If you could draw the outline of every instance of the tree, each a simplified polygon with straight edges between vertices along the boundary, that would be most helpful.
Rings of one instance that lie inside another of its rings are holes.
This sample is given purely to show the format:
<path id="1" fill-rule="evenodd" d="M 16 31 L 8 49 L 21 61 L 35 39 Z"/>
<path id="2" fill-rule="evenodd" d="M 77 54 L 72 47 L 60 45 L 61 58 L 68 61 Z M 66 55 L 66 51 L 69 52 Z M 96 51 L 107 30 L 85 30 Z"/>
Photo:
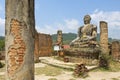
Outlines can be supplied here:
<path id="1" fill-rule="evenodd" d="M 5 4 L 6 8 L 6 12 L 5 17 L 6 15 L 5 26 L 5 41 L 6 59 L 6 80 L 34 80 L 34 45 L 35 27 L 34 9 L 34 0 L 6 0 Z"/>

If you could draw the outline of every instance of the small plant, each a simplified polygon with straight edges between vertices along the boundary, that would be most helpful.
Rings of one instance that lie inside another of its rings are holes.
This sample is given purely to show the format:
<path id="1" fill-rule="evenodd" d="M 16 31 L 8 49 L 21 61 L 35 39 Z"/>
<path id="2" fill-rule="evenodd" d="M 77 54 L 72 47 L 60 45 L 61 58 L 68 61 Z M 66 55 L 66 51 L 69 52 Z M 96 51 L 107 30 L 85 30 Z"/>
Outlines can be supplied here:
<path id="1" fill-rule="evenodd" d="M 36 60 L 33 62 L 37 63 L 42 62 L 40 60 Z"/>
<path id="2" fill-rule="evenodd" d="M 4 67 L 5 63 L 4 65 L 1 61 L 0 63 L 0 68 Z"/>
<path id="3" fill-rule="evenodd" d="M 105 54 L 101 54 L 100 58 L 99 59 L 99 66 L 104 68 L 107 69 L 109 68 L 109 62 L 110 56 Z"/>

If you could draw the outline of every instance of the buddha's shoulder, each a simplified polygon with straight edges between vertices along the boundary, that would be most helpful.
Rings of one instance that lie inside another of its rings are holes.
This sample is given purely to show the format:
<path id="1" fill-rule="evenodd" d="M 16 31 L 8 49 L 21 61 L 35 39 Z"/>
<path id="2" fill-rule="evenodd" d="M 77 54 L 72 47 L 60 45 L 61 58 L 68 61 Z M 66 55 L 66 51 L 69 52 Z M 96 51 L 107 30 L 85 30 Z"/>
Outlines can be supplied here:
<path id="1" fill-rule="evenodd" d="M 80 25 L 79 29 L 82 29 L 84 26 L 85 25 L 81 26 Z"/>
<path id="2" fill-rule="evenodd" d="M 97 28 L 97 26 L 93 24 L 91 24 L 89 25 L 93 28 Z"/>

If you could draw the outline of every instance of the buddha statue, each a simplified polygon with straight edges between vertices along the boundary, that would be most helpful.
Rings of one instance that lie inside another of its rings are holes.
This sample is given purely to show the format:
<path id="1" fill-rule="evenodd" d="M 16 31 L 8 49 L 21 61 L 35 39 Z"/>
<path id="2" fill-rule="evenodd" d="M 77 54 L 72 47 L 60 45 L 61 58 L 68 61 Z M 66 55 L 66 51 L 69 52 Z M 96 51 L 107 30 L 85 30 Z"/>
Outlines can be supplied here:
<path id="1" fill-rule="evenodd" d="M 84 25 L 80 27 L 79 27 L 78 31 L 77 38 L 73 40 L 70 44 L 72 46 L 74 46 L 81 47 L 85 45 L 85 46 L 89 46 L 89 44 L 96 44 L 97 30 L 97 26 L 92 24 L 90 24 L 91 18 L 89 15 L 85 15 L 83 21 L 84 19 Z"/>

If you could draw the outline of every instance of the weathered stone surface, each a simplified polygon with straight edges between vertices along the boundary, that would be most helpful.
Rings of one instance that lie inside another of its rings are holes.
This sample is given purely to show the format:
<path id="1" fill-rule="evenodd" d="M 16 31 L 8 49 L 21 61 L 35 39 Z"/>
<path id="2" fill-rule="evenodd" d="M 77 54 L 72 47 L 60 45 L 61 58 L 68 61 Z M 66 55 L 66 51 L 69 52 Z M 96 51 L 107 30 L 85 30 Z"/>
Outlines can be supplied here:
<path id="1" fill-rule="evenodd" d="M 101 51 L 104 53 L 109 53 L 108 46 L 108 27 L 107 22 L 103 21 L 100 21 L 100 41 Z"/>
<path id="2" fill-rule="evenodd" d="M 120 43 L 118 41 L 114 41 L 113 43 L 112 41 L 112 57 L 117 60 L 120 59 Z"/>
<path id="3" fill-rule="evenodd" d="M 34 44 L 35 28 L 34 11 L 34 0 L 6 0 L 6 10 L 5 31 L 5 45 L 6 57 L 6 80 L 34 80 Z"/>
<path id="4" fill-rule="evenodd" d="M 64 52 L 66 56 L 72 56 L 84 58 L 91 59 L 99 59 L 100 49 L 98 48 L 79 48 L 81 49 L 77 48 L 71 48 L 64 51 Z"/>

